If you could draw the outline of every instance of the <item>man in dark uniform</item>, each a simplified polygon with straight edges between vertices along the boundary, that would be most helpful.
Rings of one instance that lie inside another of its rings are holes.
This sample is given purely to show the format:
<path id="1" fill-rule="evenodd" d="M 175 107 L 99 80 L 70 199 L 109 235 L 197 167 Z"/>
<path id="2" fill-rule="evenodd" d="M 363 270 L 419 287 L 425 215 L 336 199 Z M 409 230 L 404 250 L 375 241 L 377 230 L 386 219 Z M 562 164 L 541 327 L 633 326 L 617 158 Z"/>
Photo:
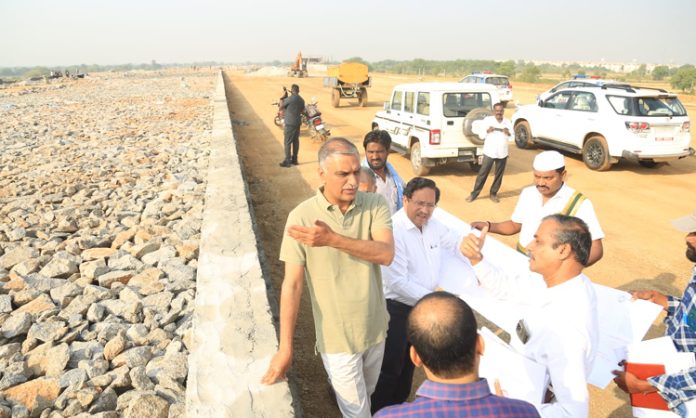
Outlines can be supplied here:
<path id="1" fill-rule="evenodd" d="M 291 95 L 282 102 L 281 107 L 284 111 L 284 145 L 285 159 L 279 165 L 286 168 L 292 165 L 298 165 L 299 139 L 301 120 L 301 116 L 305 109 L 305 102 L 299 94 L 299 86 L 294 83 L 291 87 Z"/>

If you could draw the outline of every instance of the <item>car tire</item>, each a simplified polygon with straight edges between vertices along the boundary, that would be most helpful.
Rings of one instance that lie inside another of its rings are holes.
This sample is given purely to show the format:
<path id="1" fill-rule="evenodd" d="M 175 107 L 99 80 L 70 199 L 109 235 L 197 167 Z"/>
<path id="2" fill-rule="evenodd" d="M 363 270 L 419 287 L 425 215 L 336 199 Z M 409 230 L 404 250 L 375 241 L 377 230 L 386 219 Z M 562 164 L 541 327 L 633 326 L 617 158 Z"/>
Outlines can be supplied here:
<path id="1" fill-rule="evenodd" d="M 469 166 L 472 171 L 476 173 L 477 173 L 480 171 L 481 167 L 481 165 L 476 162 L 469 162 Z"/>
<path id="2" fill-rule="evenodd" d="M 521 121 L 516 124 L 514 128 L 515 138 L 515 143 L 518 148 L 523 149 L 527 149 L 531 148 L 533 144 L 532 139 L 532 134 L 530 126 L 527 121 Z"/>
<path id="3" fill-rule="evenodd" d="M 332 92 L 332 105 L 334 108 L 338 108 L 340 103 L 340 98 L 341 94 L 339 89 L 333 89 Z"/>
<path id="4" fill-rule="evenodd" d="M 474 122 L 493 115 L 493 111 L 491 109 L 483 108 L 476 108 L 471 110 L 463 120 L 463 132 L 466 137 L 474 144 L 478 145 L 482 145 L 484 141 L 472 130 Z"/>
<path id="5" fill-rule="evenodd" d="M 368 97 L 367 89 L 363 87 L 361 89 L 360 87 L 359 100 L 359 106 L 362 107 L 367 107 Z"/>
<path id="6" fill-rule="evenodd" d="M 427 175 L 430 171 L 430 167 L 424 167 L 421 155 L 421 147 L 420 142 L 416 141 L 411 145 L 410 152 L 410 158 L 411 164 L 413 171 L 416 176 L 423 176 Z"/>
<path id="7" fill-rule="evenodd" d="M 612 166 L 612 160 L 609 154 L 608 146 L 605 138 L 600 135 L 596 135 L 589 138 L 584 144 L 582 150 L 582 154 L 583 160 L 587 167 L 593 170 L 600 171 L 606 171 Z"/>

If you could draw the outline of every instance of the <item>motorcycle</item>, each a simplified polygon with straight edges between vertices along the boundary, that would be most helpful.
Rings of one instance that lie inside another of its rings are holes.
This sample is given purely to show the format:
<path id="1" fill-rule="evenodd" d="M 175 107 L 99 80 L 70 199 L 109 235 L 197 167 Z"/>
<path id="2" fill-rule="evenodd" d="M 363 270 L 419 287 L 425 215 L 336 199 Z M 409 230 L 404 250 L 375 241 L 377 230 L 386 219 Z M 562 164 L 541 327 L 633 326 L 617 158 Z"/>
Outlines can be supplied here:
<path id="1" fill-rule="evenodd" d="M 317 100 L 313 97 L 309 104 L 305 106 L 306 121 L 304 121 L 308 128 L 311 138 L 316 141 L 323 142 L 330 136 L 330 131 L 325 126 L 321 117 L 321 113 L 318 109 L 317 104 Z"/>
<path id="2" fill-rule="evenodd" d="M 330 130 L 326 129 L 317 106 L 317 100 L 313 97 L 309 104 L 305 105 L 305 110 L 301 116 L 301 125 L 306 126 L 313 140 L 320 142 L 324 142 L 330 135 Z M 276 102 L 271 104 L 278 107 L 277 113 L 274 117 L 274 124 L 279 127 L 284 127 L 284 112 L 281 106 L 282 101 L 288 96 L 287 88 L 283 88 L 285 94 Z"/>
<path id="3" fill-rule="evenodd" d="M 284 112 L 281 106 L 283 100 L 287 98 L 289 95 L 287 88 L 283 86 L 283 90 L 284 94 L 279 99 L 277 102 L 272 103 L 272 105 L 277 106 L 277 112 L 274 118 L 274 124 L 279 127 L 282 127 L 284 124 Z"/>

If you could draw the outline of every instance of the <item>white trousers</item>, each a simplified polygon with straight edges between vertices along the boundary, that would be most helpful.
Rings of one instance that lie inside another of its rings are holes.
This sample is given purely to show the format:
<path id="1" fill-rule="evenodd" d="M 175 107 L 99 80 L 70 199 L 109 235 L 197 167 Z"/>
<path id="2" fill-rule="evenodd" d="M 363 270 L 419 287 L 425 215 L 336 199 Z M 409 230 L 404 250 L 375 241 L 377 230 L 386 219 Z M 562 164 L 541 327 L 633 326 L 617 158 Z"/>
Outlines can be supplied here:
<path id="1" fill-rule="evenodd" d="M 321 357 L 330 382 L 336 394 L 337 402 L 343 417 L 358 418 L 371 418 L 370 398 L 375 389 L 378 380 L 383 358 L 385 345 L 384 341 L 360 353 L 351 354 L 347 353 L 335 353 L 329 354 L 321 353 Z"/>

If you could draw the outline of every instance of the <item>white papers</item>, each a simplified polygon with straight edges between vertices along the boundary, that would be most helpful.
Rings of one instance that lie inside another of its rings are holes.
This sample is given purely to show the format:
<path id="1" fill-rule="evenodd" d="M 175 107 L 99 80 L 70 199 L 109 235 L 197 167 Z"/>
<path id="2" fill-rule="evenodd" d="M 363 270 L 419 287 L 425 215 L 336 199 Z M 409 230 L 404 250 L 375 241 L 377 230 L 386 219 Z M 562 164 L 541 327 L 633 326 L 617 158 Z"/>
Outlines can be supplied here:
<path id="1" fill-rule="evenodd" d="M 487 328 L 482 327 L 479 333 L 484 339 L 484 354 L 480 357 L 479 376 L 487 379 L 491 392 L 495 393 L 495 381 L 499 381 L 504 396 L 527 401 L 537 407 L 541 406 L 546 389 L 548 385 L 545 367 L 521 355 Z"/>
<path id="2" fill-rule="evenodd" d="M 656 318 L 662 310 L 662 306 L 643 300 L 632 300 L 631 295 L 626 292 L 601 285 L 595 284 L 594 288 L 596 292 L 599 323 L 599 338 L 596 357 L 593 364 L 593 368 L 588 378 L 588 382 L 604 390 L 614 377 L 611 372 L 619 368 L 618 363 L 626 358 L 623 356 L 626 346 L 640 341 Z"/>
<path id="3" fill-rule="evenodd" d="M 627 360 L 633 363 L 650 364 L 661 364 L 665 366 L 665 370 L 667 374 L 676 373 L 691 368 L 696 367 L 696 361 L 693 353 L 677 351 L 671 338 L 667 336 L 661 337 L 632 344 L 627 347 Z"/>
<path id="4" fill-rule="evenodd" d="M 479 286 L 472 268 L 468 263 L 457 257 L 450 257 L 442 260 L 439 286 L 443 289 L 460 297 L 472 308 L 509 333 L 513 333 L 517 323 L 524 315 L 528 306 L 501 300 L 491 297 L 483 287 Z"/>

